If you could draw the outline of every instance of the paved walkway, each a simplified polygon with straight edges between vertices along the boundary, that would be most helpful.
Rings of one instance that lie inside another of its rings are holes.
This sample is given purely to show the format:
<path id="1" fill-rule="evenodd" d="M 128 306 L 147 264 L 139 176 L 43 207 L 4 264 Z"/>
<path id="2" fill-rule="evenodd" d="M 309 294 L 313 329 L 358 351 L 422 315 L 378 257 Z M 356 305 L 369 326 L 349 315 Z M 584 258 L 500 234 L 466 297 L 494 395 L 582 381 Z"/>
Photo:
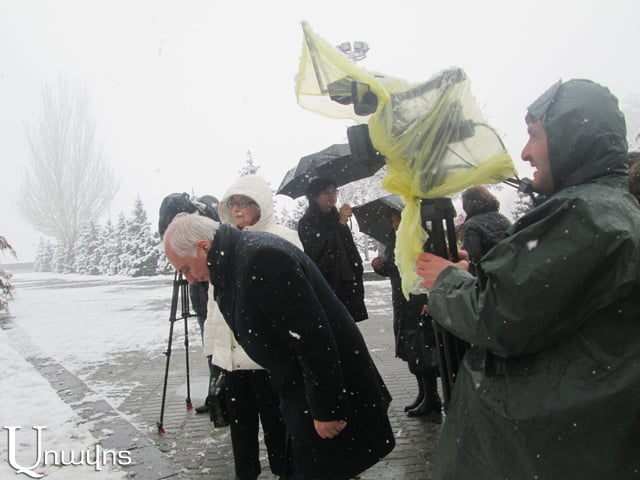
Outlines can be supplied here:
<path id="1" fill-rule="evenodd" d="M 174 479 L 178 480 L 233 479 L 233 462 L 228 428 L 215 429 L 207 416 L 186 408 L 187 380 L 183 328 L 181 323 L 175 323 L 168 377 L 166 403 L 163 421 L 164 434 L 158 434 L 166 358 L 148 358 L 140 354 L 130 353 L 97 369 L 84 382 L 42 352 L 18 326 L 5 316 L 0 325 L 10 337 L 12 343 L 56 389 L 61 398 L 71 405 L 78 414 L 95 425 L 92 431 L 106 449 L 131 450 L 134 464 L 129 467 L 130 477 L 139 480 Z M 366 285 L 370 318 L 359 324 L 375 361 L 394 399 L 390 408 L 390 415 L 397 442 L 395 449 L 386 458 L 359 476 L 361 480 L 386 479 L 429 480 L 435 445 L 442 423 L 434 418 L 408 418 L 402 407 L 414 400 L 417 387 L 405 364 L 394 357 L 388 281 L 370 281 Z M 191 397 L 194 407 L 201 404 L 206 390 L 208 373 L 199 338 L 190 338 L 189 356 Z M 92 390 L 86 384 L 108 385 L 115 390 L 124 383 L 136 386 L 119 405 L 117 410 L 104 400 L 85 402 Z M 266 459 L 266 452 L 262 446 L 263 479 L 272 479 Z M 103 431 L 111 432 L 105 437 Z"/>

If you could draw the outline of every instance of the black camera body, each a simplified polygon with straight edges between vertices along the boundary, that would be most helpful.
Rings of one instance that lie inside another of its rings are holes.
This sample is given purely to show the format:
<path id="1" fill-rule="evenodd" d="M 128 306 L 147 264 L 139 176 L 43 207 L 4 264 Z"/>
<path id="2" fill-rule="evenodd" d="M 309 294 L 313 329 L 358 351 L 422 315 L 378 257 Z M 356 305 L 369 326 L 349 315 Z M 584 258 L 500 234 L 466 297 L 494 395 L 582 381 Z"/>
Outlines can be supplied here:
<path id="1" fill-rule="evenodd" d="M 206 216 L 218 222 L 220 221 L 217 210 L 219 201 L 216 197 L 209 195 L 202 196 L 196 199 L 192 199 L 189 194 L 185 192 L 181 193 L 173 193 L 166 196 L 163 200 L 160 207 L 158 229 L 161 238 L 171 222 L 178 213 L 198 213 L 201 215 Z"/>

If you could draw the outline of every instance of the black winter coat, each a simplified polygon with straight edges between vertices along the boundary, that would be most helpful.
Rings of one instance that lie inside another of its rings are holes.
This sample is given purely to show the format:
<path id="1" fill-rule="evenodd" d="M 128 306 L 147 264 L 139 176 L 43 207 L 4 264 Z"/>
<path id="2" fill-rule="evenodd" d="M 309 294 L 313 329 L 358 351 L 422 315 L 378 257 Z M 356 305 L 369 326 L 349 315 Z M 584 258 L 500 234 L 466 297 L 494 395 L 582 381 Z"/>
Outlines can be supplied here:
<path id="1" fill-rule="evenodd" d="M 438 368 L 437 358 L 433 350 L 435 346 L 435 337 L 430 316 L 421 316 L 422 308 L 427 302 L 426 294 L 418 295 L 410 294 L 407 300 L 403 294 L 400 274 L 395 263 L 395 234 L 393 234 L 391 243 L 387 245 L 381 256 L 382 264 L 375 272 L 390 279 L 393 311 L 393 323 L 396 351 L 396 356 L 407 362 L 410 370 L 414 374 L 425 373 Z"/>
<path id="2" fill-rule="evenodd" d="M 338 297 L 347 308 L 356 322 L 366 319 L 368 315 L 364 301 L 363 266 L 362 260 L 354 242 L 350 229 L 345 225 L 339 223 L 339 212 L 334 208 L 326 213 L 321 211 L 313 200 L 300 220 L 298 226 L 298 233 L 305 252 L 316 264 L 327 281 Z"/>
<path id="3" fill-rule="evenodd" d="M 285 240 L 269 233 L 240 231 L 222 224 L 216 233 L 208 258 L 215 298 L 234 335 L 249 356 L 269 371 L 273 388 L 280 396 L 283 419 L 287 428 L 289 454 L 293 459 L 287 478 L 311 480 L 349 479 L 374 464 L 393 449 L 395 442 L 387 414 L 391 398 L 373 361 L 361 333 L 344 306 L 336 297 L 314 263 L 299 249 Z M 346 419 L 347 427 L 335 438 L 322 440 L 313 427 L 313 419 L 324 421 Z"/>
<path id="4" fill-rule="evenodd" d="M 476 274 L 476 266 L 482 257 L 501 240 L 504 239 L 506 230 L 511 226 L 511 221 L 497 211 L 490 211 L 476 214 L 467 218 L 464 224 L 462 249 L 469 252 L 470 272 Z"/>

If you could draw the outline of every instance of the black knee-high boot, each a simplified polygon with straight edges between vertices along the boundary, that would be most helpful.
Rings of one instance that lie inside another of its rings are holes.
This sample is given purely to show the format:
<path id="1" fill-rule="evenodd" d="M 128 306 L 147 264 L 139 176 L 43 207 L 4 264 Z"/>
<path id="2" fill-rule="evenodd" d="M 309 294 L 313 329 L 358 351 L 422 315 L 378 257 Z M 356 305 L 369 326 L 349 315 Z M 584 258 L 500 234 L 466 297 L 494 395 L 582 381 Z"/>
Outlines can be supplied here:
<path id="1" fill-rule="evenodd" d="M 417 380 L 418 388 L 418 393 L 416 398 L 413 403 L 404 407 L 404 411 L 407 412 L 411 410 L 416 408 L 423 401 L 425 393 L 424 383 L 419 375 L 414 374 Z"/>
<path id="2" fill-rule="evenodd" d="M 430 412 L 441 413 L 442 404 L 437 389 L 437 377 L 435 371 L 435 370 L 419 377 L 424 389 L 424 397 L 421 403 L 411 410 L 407 411 L 407 415 L 411 417 L 428 415 Z"/>

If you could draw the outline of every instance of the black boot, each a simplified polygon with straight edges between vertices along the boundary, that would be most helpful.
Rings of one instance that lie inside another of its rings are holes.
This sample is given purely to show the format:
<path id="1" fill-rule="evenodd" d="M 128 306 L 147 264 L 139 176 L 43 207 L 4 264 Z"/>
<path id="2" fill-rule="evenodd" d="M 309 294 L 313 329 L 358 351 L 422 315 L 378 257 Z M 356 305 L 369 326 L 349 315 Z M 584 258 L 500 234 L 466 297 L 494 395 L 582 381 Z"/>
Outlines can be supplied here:
<path id="1" fill-rule="evenodd" d="M 417 382 L 418 386 L 418 394 L 416 398 L 413 403 L 404 407 L 404 412 L 408 412 L 413 409 L 420 405 L 424 399 L 425 393 L 423 382 L 420 376 L 416 375 Z"/>
<path id="2" fill-rule="evenodd" d="M 434 372 L 422 376 L 420 379 L 422 381 L 425 394 L 422 402 L 413 409 L 409 410 L 406 414 L 410 417 L 425 416 L 431 413 L 440 414 L 441 412 L 442 404 L 437 391 L 437 378 Z"/>
<path id="3" fill-rule="evenodd" d="M 202 414 L 210 412 L 209 411 L 209 406 L 210 400 L 209 396 L 207 396 L 203 405 L 195 408 L 195 412 L 198 414 Z"/>
<path id="4" fill-rule="evenodd" d="M 211 404 L 211 398 L 210 400 L 211 393 L 212 383 L 216 375 L 220 368 L 210 363 L 212 358 L 208 355 L 209 371 L 210 375 L 209 379 L 208 390 L 209 393 L 205 400 L 205 403 L 201 406 L 195 408 L 195 413 L 200 414 L 209 413 Z"/>

